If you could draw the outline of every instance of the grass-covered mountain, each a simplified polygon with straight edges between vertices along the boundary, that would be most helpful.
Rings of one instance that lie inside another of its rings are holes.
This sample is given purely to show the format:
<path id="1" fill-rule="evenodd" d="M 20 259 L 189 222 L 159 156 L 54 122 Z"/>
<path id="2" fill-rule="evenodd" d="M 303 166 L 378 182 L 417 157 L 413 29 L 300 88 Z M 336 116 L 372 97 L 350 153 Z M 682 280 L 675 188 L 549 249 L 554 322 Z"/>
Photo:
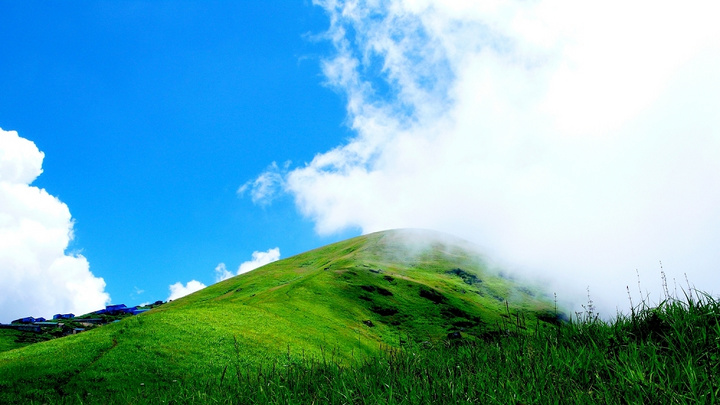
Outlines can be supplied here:
<path id="1" fill-rule="evenodd" d="M 69 395 L 74 398 L 96 398 L 149 387 L 160 390 L 184 382 L 224 376 L 228 369 L 251 369 L 267 365 L 269 360 L 282 356 L 290 362 L 311 358 L 327 360 L 337 364 L 353 364 L 378 355 L 383 348 L 460 338 L 466 342 L 489 340 L 498 334 L 533 329 L 555 321 L 556 313 L 551 302 L 538 291 L 501 276 L 497 270 L 489 268 L 481 255 L 467 242 L 429 231 L 397 230 L 366 235 L 330 245 L 273 263 L 251 272 L 219 283 L 140 315 L 84 333 L 0 353 L 0 402 L 30 399 L 46 400 Z"/>

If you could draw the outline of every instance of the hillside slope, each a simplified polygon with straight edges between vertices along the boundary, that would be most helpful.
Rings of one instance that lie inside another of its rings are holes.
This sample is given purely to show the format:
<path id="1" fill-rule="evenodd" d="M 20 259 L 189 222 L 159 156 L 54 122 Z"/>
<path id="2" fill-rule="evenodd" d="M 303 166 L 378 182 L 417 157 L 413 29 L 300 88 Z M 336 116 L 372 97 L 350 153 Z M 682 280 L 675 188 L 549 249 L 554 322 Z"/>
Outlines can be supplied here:
<path id="1" fill-rule="evenodd" d="M 552 304 L 537 292 L 494 273 L 470 244 L 446 235 L 425 231 L 397 230 L 376 233 L 343 241 L 270 264 L 254 271 L 219 283 L 143 314 L 81 334 L 0 353 L 0 402 L 27 393 L 29 383 L 37 399 L 69 394 L 82 396 L 142 386 L 164 386 L 188 379 L 197 380 L 221 375 L 226 367 L 244 368 L 266 363 L 282 356 L 287 362 L 311 355 L 348 363 L 374 355 L 383 346 L 397 346 L 408 340 L 419 342 L 460 336 L 464 339 L 482 339 L 519 322 L 530 329 L 553 317 Z"/>

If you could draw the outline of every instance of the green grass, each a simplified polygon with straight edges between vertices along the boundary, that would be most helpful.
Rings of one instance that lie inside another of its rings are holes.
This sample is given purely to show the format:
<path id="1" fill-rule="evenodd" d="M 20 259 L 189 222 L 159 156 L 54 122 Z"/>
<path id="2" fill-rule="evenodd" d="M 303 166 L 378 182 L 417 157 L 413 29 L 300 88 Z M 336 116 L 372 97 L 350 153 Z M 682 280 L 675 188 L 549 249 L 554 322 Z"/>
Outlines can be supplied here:
<path id="1" fill-rule="evenodd" d="M 142 384 L 168 391 L 177 381 L 190 382 L 221 374 L 229 363 L 251 369 L 266 365 L 278 356 L 289 356 L 293 362 L 330 355 L 337 364 L 349 365 L 377 356 L 383 347 L 397 347 L 404 343 L 442 340 L 448 333 L 459 331 L 469 340 L 480 340 L 514 317 L 522 316 L 530 329 L 534 328 L 537 314 L 549 311 L 553 304 L 529 288 L 499 276 L 486 265 L 483 258 L 459 241 L 428 232 L 390 231 L 354 238 L 273 263 L 255 271 L 218 283 L 187 297 L 165 304 L 146 313 L 73 336 L 40 343 L 0 353 L 0 402 L 13 398 L 38 399 L 82 395 L 116 396 Z M 508 313 L 504 299 L 514 297 Z M 473 275 L 475 282 L 468 282 L 468 275 Z"/>
<path id="2" fill-rule="evenodd" d="M 499 335 L 487 340 L 455 344 L 447 341 L 429 345 L 408 344 L 399 349 L 388 348 L 379 356 L 352 367 L 318 361 L 297 365 L 281 358 L 261 371 L 237 369 L 227 377 L 208 381 L 204 387 L 194 386 L 178 389 L 174 395 L 186 402 L 251 403 L 454 404 L 563 403 L 632 404 L 717 403 L 720 399 L 720 304 L 708 295 L 697 300 L 683 301 L 671 299 L 654 308 L 644 308 L 630 317 L 620 316 L 608 323 L 589 316 L 575 321 L 537 330 L 533 333 Z"/>
<path id="3" fill-rule="evenodd" d="M 407 242 L 407 235 L 397 231 L 379 233 L 352 239 L 280 261 L 136 316 L 74 336 L 44 342 L 0 353 L 0 403 L 406 403 L 713 403 L 717 401 L 720 346 L 719 305 L 712 297 L 680 300 L 670 298 L 655 308 L 645 307 L 607 323 L 590 314 L 568 323 L 553 306 L 534 289 L 499 276 L 484 264 L 484 259 L 458 242 L 436 237 L 434 242 L 421 249 Z M 448 333 L 460 331 L 463 339 L 448 340 Z"/>
<path id="4" fill-rule="evenodd" d="M 62 403 L 304 404 L 601 404 L 712 404 L 720 401 L 720 302 L 708 296 L 690 301 L 668 300 L 653 308 L 643 308 L 630 316 L 620 316 L 607 323 L 590 316 L 537 329 L 533 332 L 497 334 L 484 340 L 442 341 L 404 344 L 399 347 L 385 347 L 376 355 L 348 365 L 328 351 L 319 357 L 295 356 L 290 353 L 267 358 L 262 365 L 250 366 L 244 363 L 240 349 L 235 346 L 235 356 L 217 373 L 193 378 L 179 379 L 168 385 L 151 382 L 128 385 L 124 391 L 111 393 L 76 391 L 65 397 L 35 397 L 36 404 L 48 401 Z"/>

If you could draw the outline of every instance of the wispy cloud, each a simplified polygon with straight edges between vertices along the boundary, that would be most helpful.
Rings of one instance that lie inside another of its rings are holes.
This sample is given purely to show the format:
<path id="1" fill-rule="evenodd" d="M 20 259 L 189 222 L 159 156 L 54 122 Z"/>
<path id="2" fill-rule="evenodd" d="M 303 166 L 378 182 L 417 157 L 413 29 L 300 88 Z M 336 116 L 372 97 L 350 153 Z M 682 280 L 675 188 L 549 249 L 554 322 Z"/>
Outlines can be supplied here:
<path id="1" fill-rule="evenodd" d="M 0 130 L 0 313 L 6 322 L 21 316 L 48 316 L 60 312 L 86 313 L 103 307 L 110 299 L 105 290 L 105 281 L 91 274 L 87 259 L 79 254 L 69 254 L 65 251 L 73 237 L 73 220 L 67 206 L 44 190 L 30 185 L 42 172 L 43 153 L 39 151 L 34 143 L 21 137 L 14 131 Z"/>
<path id="2" fill-rule="evenodd" d="M 260 175 L 255 179 L 247 182 L 238 189 L 237 194 L 242 196 L 249 191 L 253 203 L 261 205 L 269 205 L 279 193 L 283 191 L 284 183 L 284 175 L 287 171 L 290 162 L 286 162 L 282 169 L 278 167 L 277 162 L 272 162 L 272 164 Z"/>
<path id="3" fill-rule="evenodd" d="M 598 305 L 606 314 L 627 306 L 625 286 L 635 281 L 635 269 L 640 268 L 650 289 L 659 283 L 659 259 L 679 280 L 683 271 L 697 284 L 717 291 L 720 281 L 716 268 L 720 255 L 720 121 L 715 108 L 720 102 L 720 26 L 714 21 L 713 2 L 694 2 L 678 6 L 670 3 L 614 1 L 592 4 L 568 1 L 504 2 L 420 1 L 371 2 L 317 1 L 328 13 L 331 24 L 326 36 L 336 49 L 323 65 L 328 84 L 346 95 L 350 125 L 357 135 L 347 143 L 318 155 L 308 164 L 283 173 L 273 166 L 254 183 L 279 185 L 294 197 L 300 213 L 313 220 L 319 233 L 330 233 L 357 226 L 365 232 L 398 227 L 435 228 L 476 242 L 508 265 L 546 279 L 550 288 L 577 302 L 589 285 Z M 268 193 L 259 190 L 257 201 L 262 202 Z"/>

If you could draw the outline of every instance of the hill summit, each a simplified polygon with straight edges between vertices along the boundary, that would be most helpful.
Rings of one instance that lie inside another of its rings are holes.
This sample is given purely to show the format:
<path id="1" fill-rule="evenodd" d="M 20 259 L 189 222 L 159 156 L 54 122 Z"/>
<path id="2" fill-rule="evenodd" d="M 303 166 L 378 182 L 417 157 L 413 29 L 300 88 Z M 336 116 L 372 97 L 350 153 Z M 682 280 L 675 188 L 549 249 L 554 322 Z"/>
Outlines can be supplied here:
<path id="1" fill-rule="evenodd" d="M 417 230 L 394 230 L 369 234 L 333 244 L 272 263 L 248 273 L 231 278 L 137 316 L 84 333 L 0 353 L 0 391 L 10 396 L 19 383 L 33 381 L 39 392 L 69 393 L 119 389 L 140 384 L 169 384 L 174 381 L 224 373 L 226 367 L 254 367 L 280 355 L 288 358 L 332 356 L 336 361 L 351 362 L 375 355 L 383 347 L 399 346 L 405 343 L 444 340 L 483 340 L 496 334 L 540 326 L 556 319 L 552 303 L 538 291 L 503 276 L 499 269 L 491 269 L 476 247 L 466 241 L 436 232 Z"/>

